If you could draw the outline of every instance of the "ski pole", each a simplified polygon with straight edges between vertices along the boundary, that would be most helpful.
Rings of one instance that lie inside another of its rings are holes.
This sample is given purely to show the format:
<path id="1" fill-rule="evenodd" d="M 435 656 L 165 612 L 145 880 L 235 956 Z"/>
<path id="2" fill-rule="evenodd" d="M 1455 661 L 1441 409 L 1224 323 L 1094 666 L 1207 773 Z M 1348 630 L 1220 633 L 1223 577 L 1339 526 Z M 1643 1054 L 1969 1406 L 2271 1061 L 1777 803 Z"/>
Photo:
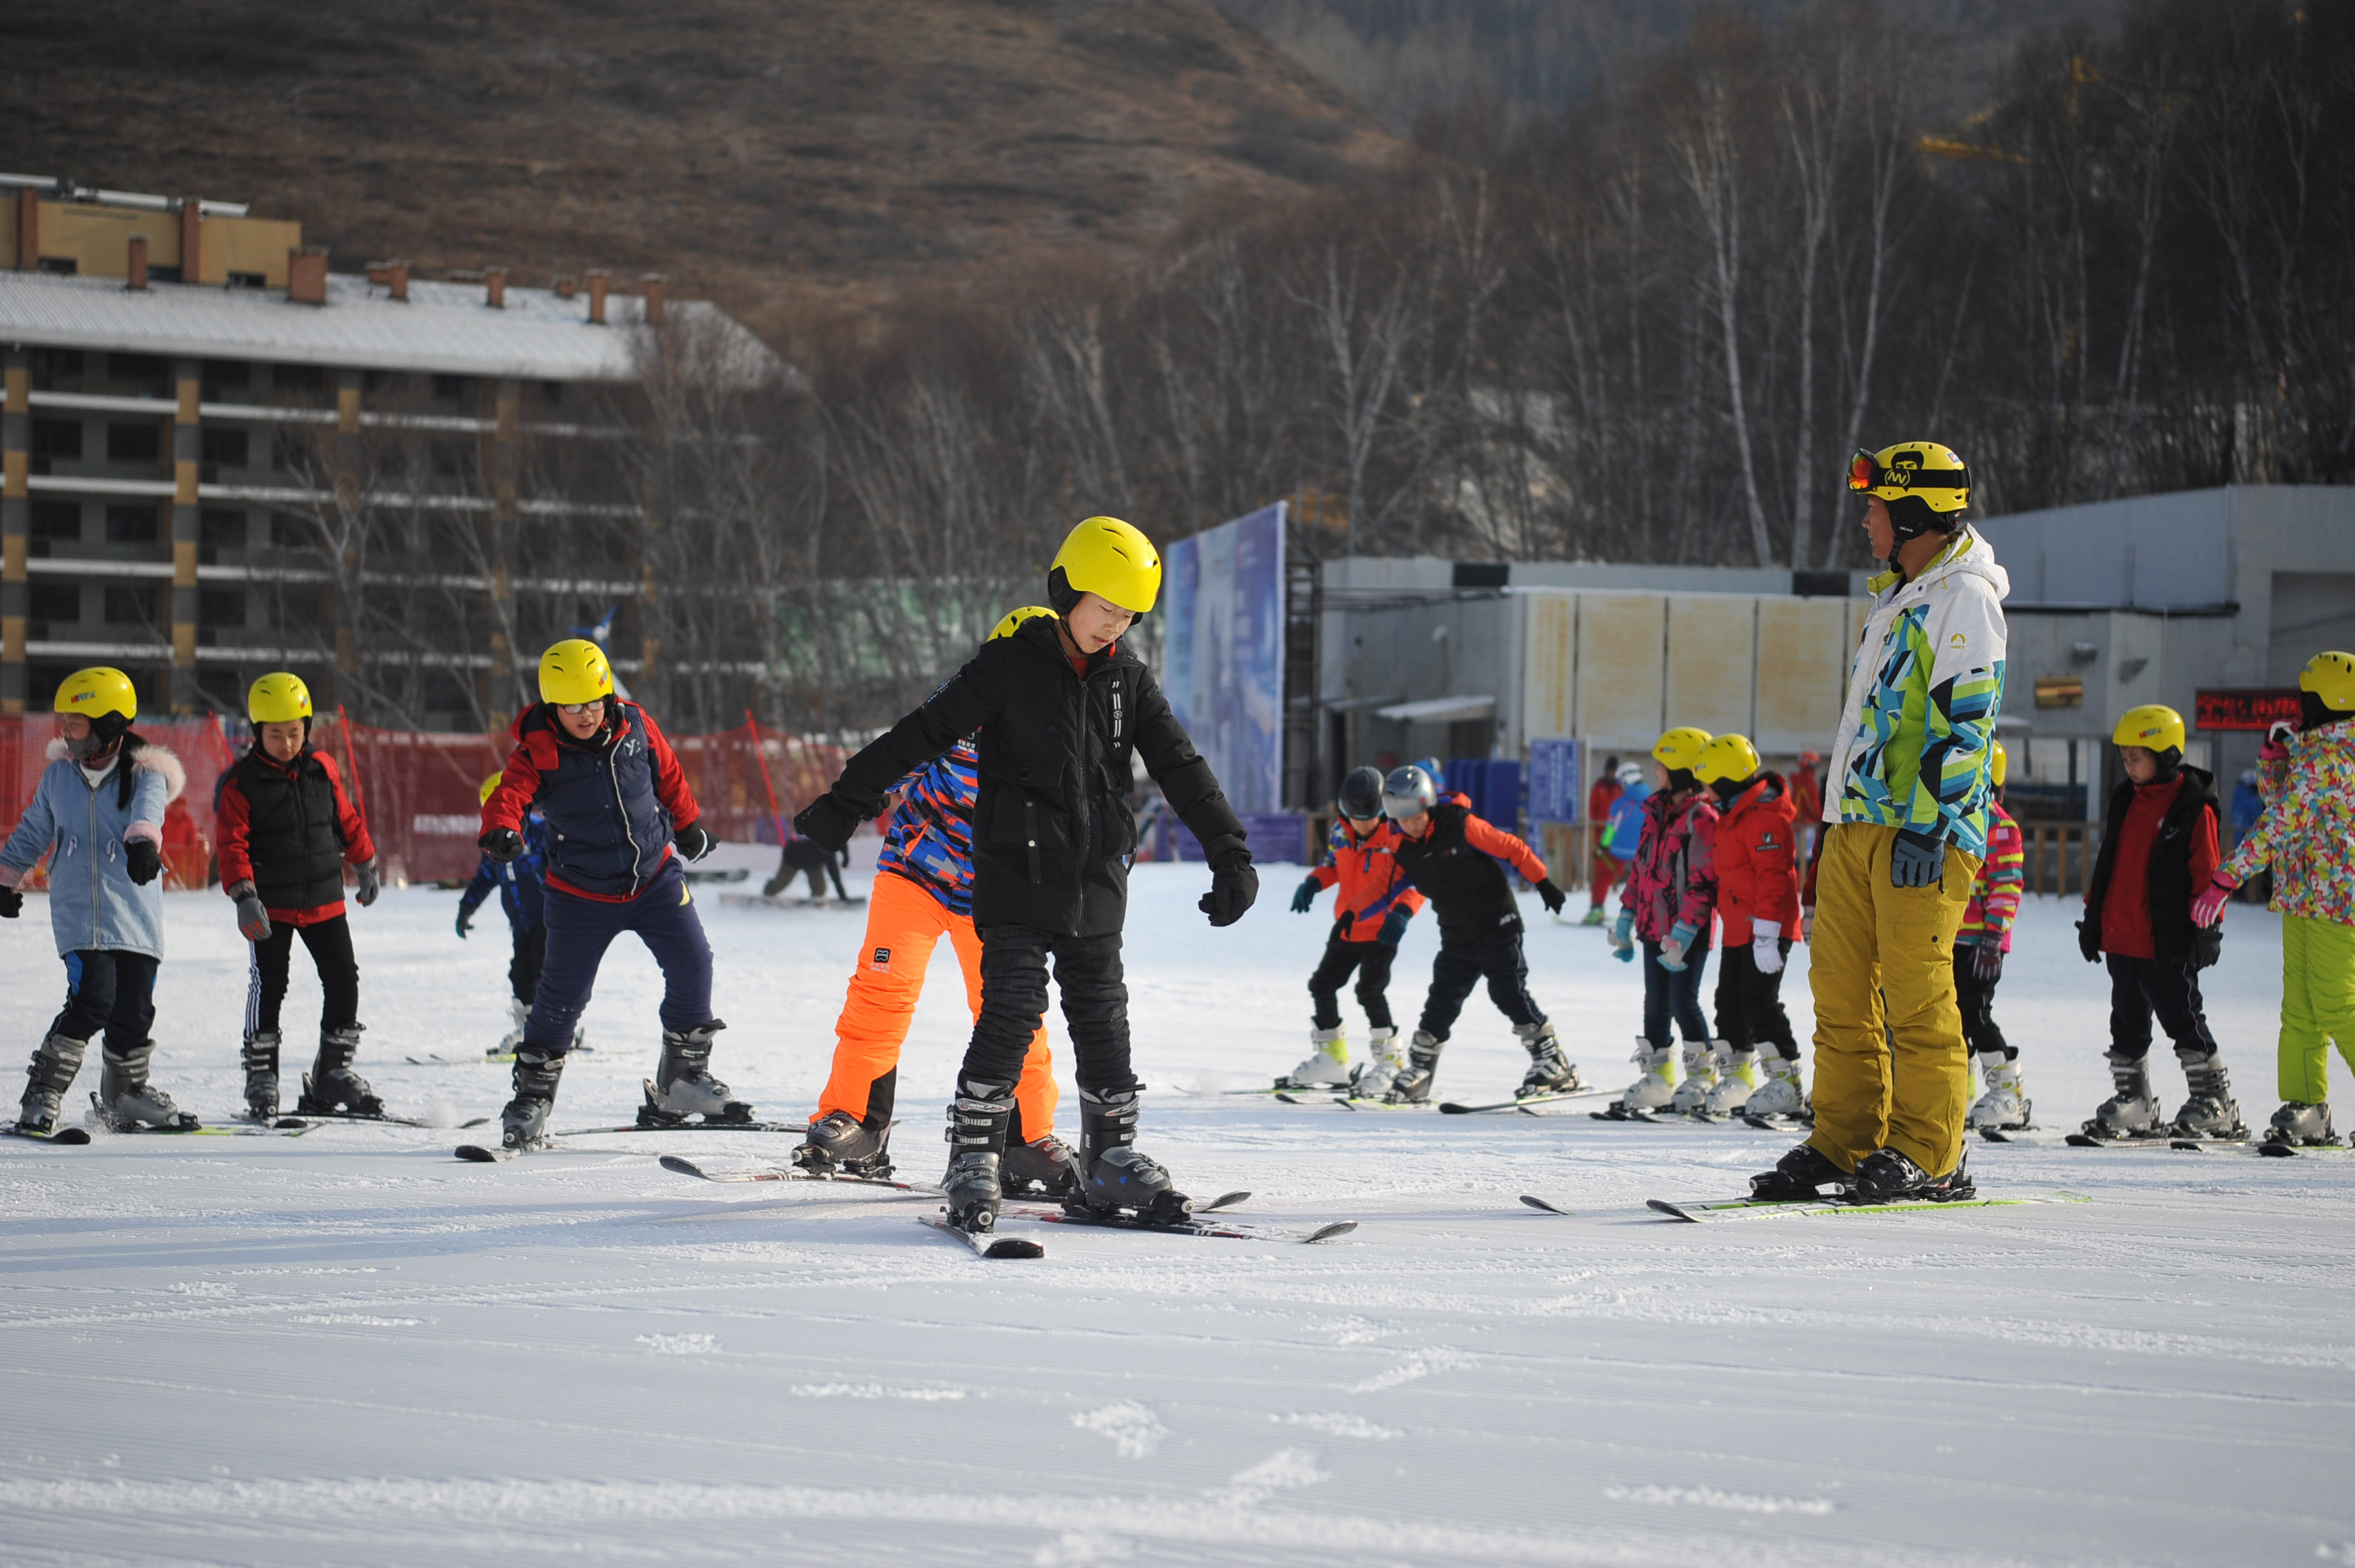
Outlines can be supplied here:
<path id="1" fill-rule="evenodd" d="M 744 711 L 748 725 L 751 729 L 756 755 L 760 767 L 765 792 L 778 833 L 781 847 L 785 841 L 785 827 L 765 758 L 765 750 L 758 722 L 749 709 Z"/>

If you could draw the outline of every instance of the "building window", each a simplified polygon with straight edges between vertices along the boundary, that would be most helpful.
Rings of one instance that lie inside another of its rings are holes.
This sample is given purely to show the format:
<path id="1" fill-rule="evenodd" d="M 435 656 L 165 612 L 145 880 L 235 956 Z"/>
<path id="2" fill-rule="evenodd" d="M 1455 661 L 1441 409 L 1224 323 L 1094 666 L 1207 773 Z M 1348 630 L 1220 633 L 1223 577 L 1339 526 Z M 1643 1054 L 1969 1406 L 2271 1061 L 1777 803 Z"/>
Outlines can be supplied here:
<path id="1" fill-rule="evenodd" d="M 32 421 L 31 454 L 37 458 L 80 459 L 82 454 L 82 423 L 77 420 L 35 418 Z"/>
<path id="2" fill-rule="evenodd" d="M 78 383 L 84 374 L 83 355 L 80 350 L 50 348 L 35 348 L 30 355 L 34 390 L 55 390 L 59 381 Z"/>
<path id="3" fill-rule="evenodd" d="M 152 283 L 176 283 L 183 281 L 182 268 L 177 264 L 164 264 L 151 263 L 148 270 L 149 278 Z"/>
<path id="4" fill-rule="evenodd" d="M 119 353 L 109 355 L 108 374 L 110 379 L 126 382 L 159 384 L 166 380 L 166 367 L 160 356 Z"/>
<path id="5" fill-rule="evenodd" d="M 308 473 L 318 467 L 317 437 L 308 431 L 298 428 L 280 428 L 272 432 L 271 467 L 278 472 L 297 475 Z"/>
<path id="6" fill-rule="evenodd" d="M 160 595 L 156 588 L 146 584 L 111 584 L 104 588 L 104 620 L 111 625 L 145 626 L 158 624 L 157 606 Z"/>
<path id="7" fill-rule="evenodd" d="M 108 504 L 106 510 L 106 541 L 111 544 L 155 543 L 159 537 L 159 508 L 152 504 Z"/>
<path id="8" fill-rule="evenodd" d="M 80 621 L 80 588 L 77 583 L 37 581 L 29 584 L 29 603 L 31 619 L 46 623 L 73 624 Z"/>
<path id="9" fill-rule="evenodd" d="M 276 390 L 316 392 L 325 389 L 325 376 L 323 368 L 315 365 L 282 363 L 273 367 L 272 376 L 272 386 Z"/>
<path id="10" fill-rule="evenodd" d="M 564 386 L 561 382 L 550 380 L 542 382 L 540 386 L 540 400 L 543 406 L 553 409 L 561 406 L 563 400 Z"/>
<path id="11" fill-rule="evenodd" d="M 464 438 L 433 439 L 427 445 L 432 470 L 437 477 L 464 479 L 472 475 L 474 466 L 475 444 L 472 440 Z"/>
<path id="12" fill-rule="evenodd" d="M 469 379 L 464 376 L 436 374 L 432 378 L 431 395 L 434 400 L 443 402 L 461 402 L 465 399 L 469 389 Z"/>
<path id="13" fill-rule="evenodd" d="M 45 274 L 59 275 L 75 275 L 78 272 L 78 261 L 73 258 L 42 257 L 39 261 L 39 272 Z"/>
<path id="14" fill-rule="evenodd" d="M 203 396 L 208 400 L 214 398 L 221 389 L 245 389 L 250 387 L 252 368 L 249 361 L 208 359 L 202 363 L 201 375 Z"/>
<path id="15" fill-rule="evenodd" d="M 111 422 L 108 426 L 107 455 L 110 462 L 153 463 L 160 460 L 160 424 L 144 421 L 137 423 Z"/>
<path id="16" fill-rule="evenodd" d="M 79 540 L 81 533 L 81 507 L 79 502 L 37 501 L 31 504 L 30 532 L 32 538 L 47 539 Z"/>
<path id="17" fill-rule="evenodd" d="M 274 548 L 292 549 L 310 548 L 317 544 L 319 534 L 312 520 L 303 515 L 274 511 L 270 517 L 271 541 Z"/>
<path id="18" fill-rule="evenodd" d="M 249 432 L 242 429 L 206 425 L 200 429 L 200 460 L 203 464 L 241 468 L 247 465 L 249 459 Z"/>
<path id="19" fill-rule="evenodd" d="M 267 287 L 267 279 L 265 274 L 259 272 L 231 271 L 227 275 L 227 286 L 233 289 L 262 289 Z"/>
<path id="20" fill-rule="evenodd" d="M 247 515 L 242 509 L 206 507 L 200 513 L 200 545 L 207 549 L 243 549 L 247 538 Z"/>
<path id="21" fill-rule="evenodd" d="M 247 595 L 243 589 L 202 589 L 199 593 L 199 620 L 204 625 L 230 628 L 243 628 L 247 624 Z"/>

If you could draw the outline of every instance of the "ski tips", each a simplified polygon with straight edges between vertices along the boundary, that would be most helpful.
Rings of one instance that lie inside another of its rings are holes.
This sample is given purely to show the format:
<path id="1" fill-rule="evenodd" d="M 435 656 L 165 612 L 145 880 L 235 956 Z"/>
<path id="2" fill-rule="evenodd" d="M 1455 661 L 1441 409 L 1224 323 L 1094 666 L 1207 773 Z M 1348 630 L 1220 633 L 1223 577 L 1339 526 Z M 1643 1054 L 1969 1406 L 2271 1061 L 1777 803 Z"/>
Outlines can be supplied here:
<path id="1" fill-rule="evenodd" d="M 1573 1211 L 1536 1195 L 1521 1194 L 1518 1200 L 1523 1204 L 1534 1210 L 1551 1214 L 1568 1216 L 1573 1215 Z"/>
<path id="2" fill-rule="evenodd" d="M 658 1163 L 662 1168 L 679 1174 L 696 1178 L 709 1179 L 704 1170 L 691 1161 L 679 1156 L 666 1154 L 659 1157 Z"/>

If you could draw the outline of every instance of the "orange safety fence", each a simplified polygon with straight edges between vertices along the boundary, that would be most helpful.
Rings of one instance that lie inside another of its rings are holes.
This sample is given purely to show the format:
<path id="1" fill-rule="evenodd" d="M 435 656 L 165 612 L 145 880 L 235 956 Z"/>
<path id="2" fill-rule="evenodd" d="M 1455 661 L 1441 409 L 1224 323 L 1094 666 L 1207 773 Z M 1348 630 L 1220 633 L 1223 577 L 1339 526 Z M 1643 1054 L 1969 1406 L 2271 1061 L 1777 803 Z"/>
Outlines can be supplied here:
<path id="1" fill-rule="evenodd" d="M 368 822 L 388 879 L 418 881 L 469 878 L 479 865 L 479 789 L 483 778 L 502 767 L 510 746 L 506 735 L 387 731 L 324 716 L 314 725 L 313 744 L 335 759 Z M 748 723 L 719 733 L 670 737 L 713 837 L 734 842 L 777 843 L 779 824 L 770 809 L 772 792 L 787 820 L 830 784 L 849 755 L 848 750 Z M 170 747 L 187 769 L 189 785 L 165 825 L 169 885 L 202 888 L 212 849 L 217 780 L 247 747 L 242 725 L 227 731 L 214 720 L 143 720 L 133 727 L 150 741 Z M 0 717 L 0 835 L 14 827 L 47 763 L 46 748 L 58 731 L 53 714 Z"/>

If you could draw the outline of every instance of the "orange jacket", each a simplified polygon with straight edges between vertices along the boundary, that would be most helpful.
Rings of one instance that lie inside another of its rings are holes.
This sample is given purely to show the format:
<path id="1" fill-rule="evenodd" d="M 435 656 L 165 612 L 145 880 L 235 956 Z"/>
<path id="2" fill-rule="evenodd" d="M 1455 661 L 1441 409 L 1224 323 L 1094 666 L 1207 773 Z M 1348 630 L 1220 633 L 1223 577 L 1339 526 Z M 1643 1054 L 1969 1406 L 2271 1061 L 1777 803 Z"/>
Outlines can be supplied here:
<path id="1" fill-rule="evenodd" d="M 1392 907 L 1403 908 L 1410 916 L 1422 908 L 1426 900 L 1407 882 L 1394 854 L 1402 837 L 1394 823 L 1384 820 L 1369 837 L 1359 839 L 1346 820 L 1337 820 L 1331 829 L 1327 858 L 1308 874 L 1321 888 L 1339 885 L 1335 919 L 1347 941 L 1376 942 Z"/>
<path id="2" fill-rule="evenodd" d="M 1796 940 L 1800 936 L 1800 903 L 1796 859 L 1796 804 L 1781 775 L 1767 772 L 1722 810 L 1715 838 L 1715 865 L 1719 888 L 1718 912 L 1724 926 L 1723 941 L 1728 947 L 1752 942 L 1754 923 Z"/>

